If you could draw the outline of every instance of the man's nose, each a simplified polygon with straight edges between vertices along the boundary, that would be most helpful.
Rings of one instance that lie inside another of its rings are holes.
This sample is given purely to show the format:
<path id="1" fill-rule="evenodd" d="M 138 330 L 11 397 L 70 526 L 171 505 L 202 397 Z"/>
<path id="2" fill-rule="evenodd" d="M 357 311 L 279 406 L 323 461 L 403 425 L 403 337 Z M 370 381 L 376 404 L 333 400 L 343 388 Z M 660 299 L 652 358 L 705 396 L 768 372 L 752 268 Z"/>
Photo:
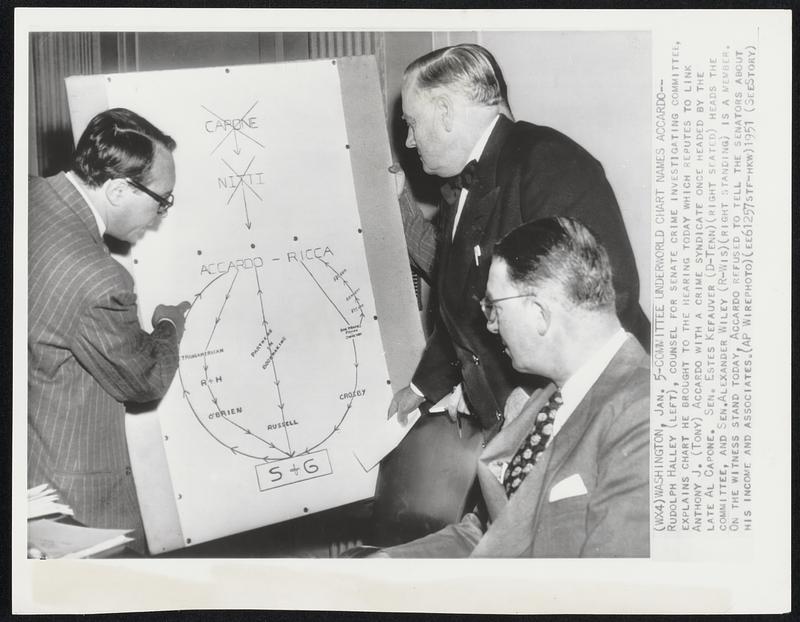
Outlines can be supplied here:
<path id="1" fill-rule="evenodd" d="M 146 228 L 154 231 L 160 227 L 163 220 L 162 215 L 157 214 L 147 223 Z"/>
<path id="2" fill-rule="evenodd" d="M 416 148 L 416 143 L 414 137 L 413 130 L 410 128 L 408 128 L 407 136 L 406 140 L 405 145 L 408 148 Z"/>

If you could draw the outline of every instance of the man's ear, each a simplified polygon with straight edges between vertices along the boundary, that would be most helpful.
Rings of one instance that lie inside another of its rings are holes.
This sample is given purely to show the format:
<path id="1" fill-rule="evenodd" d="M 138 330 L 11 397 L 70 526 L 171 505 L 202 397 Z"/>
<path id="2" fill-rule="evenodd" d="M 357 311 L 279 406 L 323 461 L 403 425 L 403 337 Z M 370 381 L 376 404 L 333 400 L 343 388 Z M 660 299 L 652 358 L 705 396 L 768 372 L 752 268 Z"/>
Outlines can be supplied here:
<path id="1" fill-rule="evenodd" d="M 533 302 L 537 310 L 537 315 L 536 328 L 539 335 L 542 336 L 546 334 L 550 326 L 551 318 L 551 310 L 547 302 L 536 298 Z"/>
<path id="2" fill-rule="evenodd" d="M 434 100 L 435 112 L 436 118 L 440 120 L 446 132 L 450 132 L 453 130 L 454 120 L 454 114 L 455 112 L 453 99 L 446 93 L 444 92 L 437 95 Z"/>
<path id="3" fill-rule="evenodd" d="M 122 202 L 125 193 L 130 191 L 130 188 L 125 180 L 117 178 L 118 179 L 107 179 L 103 186 L 104 193 L 110 205 L 118 205 Z"/>

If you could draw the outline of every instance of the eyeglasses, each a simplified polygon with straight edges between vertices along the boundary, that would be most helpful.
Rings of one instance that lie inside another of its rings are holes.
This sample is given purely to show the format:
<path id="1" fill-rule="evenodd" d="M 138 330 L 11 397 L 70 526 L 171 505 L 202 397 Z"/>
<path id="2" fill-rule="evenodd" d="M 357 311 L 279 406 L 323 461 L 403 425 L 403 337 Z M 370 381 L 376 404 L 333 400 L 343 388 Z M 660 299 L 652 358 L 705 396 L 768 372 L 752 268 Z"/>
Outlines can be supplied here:
<path id="1" fill-rule="evenodd" d="M 125 178 L 125 181 L 130 185 L 151 197 L 158 203 L 157 214 L 162 216 L 166 214 L 170 207 L 172 207 L 174 203 L 174 197 L 172 192 L 165 196 L 162 196 L 154 192 L 144 185 L 130 178 Z"/>
<path id="2" fill-rule="evenodd" d="M 492 321 L 495 315 L 496 307 L 497 303 L 513 299 L 536 296 L 535 294 L 527 293 L 529 294 L 524 294 L 500 298 L 493 300 L 487 297 L 482 298 L 479 303 L 482 311 L 488 321 Z"/>

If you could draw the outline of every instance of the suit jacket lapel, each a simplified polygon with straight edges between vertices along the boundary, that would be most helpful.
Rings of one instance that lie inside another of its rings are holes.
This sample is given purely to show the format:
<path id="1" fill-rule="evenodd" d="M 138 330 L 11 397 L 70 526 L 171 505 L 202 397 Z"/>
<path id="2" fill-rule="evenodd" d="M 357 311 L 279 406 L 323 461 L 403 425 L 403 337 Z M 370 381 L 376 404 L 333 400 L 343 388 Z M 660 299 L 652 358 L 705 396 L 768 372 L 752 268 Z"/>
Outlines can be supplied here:
<path id="1" fill-rule="evenodd" d="M 448 259 L 450 263 L 458 267 L 451 276 L 452 281 L 448 285 L 459 298 L 463 300 L 463 290 L 470 281 L 472 271 L 476 269 L 474 251 L 474 247 L 481 244 L 486 234 L 485 224 L 495 210 L 500 189 L 497 185 L 497 166 L 500 152 L 514 124 L 501 114 L 478 161 L 476 180 L 468 192 L 466 201 L 455 232 L 455 237 L 452 236 L 452 226 L 447 230 L 445 239 L 451 246 Z M 482 251 L 482 261 L 487 261 L 489 248 Z M 455 206 L 450 217 L 454 217 Z"/>
<path id="2" fill-rule="evenodd" d="M 498 183 L 498 162 L 502 148 L 513 127 L 513 123 L 501 114 L 478 161 L 476 181 L 469 190 L 457 233 L 465 235 L 468 241 L 473 243 L 477 241 L 474 236 L 474 232 L 483 232 L 483 226 L 493 210 L 495 203 L 493 199 L 499 190 Z"/>
<path id="3" fill-rule="evenodd" d="M 480 458 L 478 469 L 479 480 L 492 524 L 474 551 L 473 556 L 515 557 L 529 548 L 533 534 L 531 524 L 539 497 L 522 493 L 525 488 L 529 492 L 540 488 L 550 451 L 546 449 L 536 467 L 528 476 L 512 499 L 508 500 L 504 487 L 490 467 L 493 462 L 500 460 L 508 462 L 532 429 L 537 415 L 555 390 L 553 384 L 532 394 L 517 417 L 490 441 Z"/>
<path id="4" fill-rule="evenodd" d="M 548 477 L 545 486 L 549 486 L 553 475 L 559 467 L 569 456 L 579 442 L 585 431 L 591 422 L 599 413 L 599 409 L 595 404 L 604 404 L 609 400 L 609 393 L 618 390 L 620 383 L 624 381 L 622 376 L 629 373 L 634 357 L 638 351 L 636 338 L 629 334 L 626 340 L 591 387 L 565 423 L 563 427 L 553 439 L 552 446 L 553 451 L 548 467 Z"/>
<path id="5" fill-rule="evenodd" d="M 554 474 L 559 466 L 575 447 L 592 418 L 591 403 L 593 399 L 589 398 L 588 403 L 585 398 L 541 455 L 535 467 L 524 480 L 515 494 L 502 507 L 498 505 L 495 509 L 500 511 L 472 554 L 478 557 L 516 557 L 523 556 L 532 548 L 541 515 L 540 507 L 548 501 L 545 497 Z M 533 426 L 533 418 L 546 400 L 537 400 L 538 406 L 534 412 L 531 408 L 532 416 L 526 417 L 527 428 L 518 440 L 516 448 Z M 484 482 L 481 478 L 482 492 Z M 487 506 L 491 503 L 487 497 Z"/>
<path id="6" fill-rule="evenodd" d="M 600 411 L 594 404 L 604 404 L 609 400 L 609 393 L 617 390 L 630 370 L 639 364 L 646 365 L 647 361 L 635 337 L 630 335 L 589 390 L 541 456 L 534 470 L 528 475 L 510 501 L 505 503 L 499 502 L 487 478 L 486 483 L 489 492 L 486 496 L 491 518 L 495 520 L 472 554 L 476 556 L 509 557 L 524 555 L 532 546 L 541 515 L 541 504 L 549 502 L 545 497 L 550 488 L 554 475 L 576 447 L 590 423 Z M 502 430 L 487 447 L 484 454 L 490 459 L 508 459 L 533 426 L 533 419 L 555 388 L 551 385 L 542 391 L 534 393 L 523 408 L 523 413 L 510 424 L 521 424 L 507 439 L 501 439 Z M 510 454 L 500 454 L 502 442 L 509 444 L 516 442 Z M 495 499 L 495 504 L 491 507 L 489 498 Z M 485 476 L 480 481 L 483 492 Z M 484 466 L 479 465 L 479 475 Z"/>

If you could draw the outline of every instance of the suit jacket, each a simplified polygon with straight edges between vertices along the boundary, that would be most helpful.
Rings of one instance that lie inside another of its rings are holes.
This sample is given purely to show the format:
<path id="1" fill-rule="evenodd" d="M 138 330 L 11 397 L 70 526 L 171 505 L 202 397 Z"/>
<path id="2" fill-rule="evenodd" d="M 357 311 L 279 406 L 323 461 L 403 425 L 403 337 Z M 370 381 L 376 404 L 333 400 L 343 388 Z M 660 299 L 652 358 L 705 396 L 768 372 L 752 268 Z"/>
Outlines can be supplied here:
<path id="1" fill-rule="evenodd" d="M 61 499 L 73 508 L 76 520 L 93 527 L 135 529 L 136 548 L 143 550 L 144 541 L 140 514 L 127 448 L 124 423 L 124 401 L 146 402 L 163 396 L 171 382 L 178 365 L 178 341 L 174 325 L 162 321 L 151 335 L 140 329 L 131 275 L 109 255 L 89 206 L 63 173 L 46 179 L 32 178 L 29 183 L 28 316 L 28 486 L 47 482 L 59 492 Z"/>
<path id="2" fill-rule="evenodd" d="M 635 557 L 649 556 L 649 359 L 636 339 L 629 337 L 541 455 L 536 465 L 510 500 L 490 465 L 498 460 L 509 461 L 532 428 L 535 417 L 554 391 L 554 385 L 534 392 L 518 416 L 504 426 L 485 448 L 478 461 L 478 478 L 486 505 L 485 516 L 479 517 L 480 512 L 467 514 L 461 522 L 418 540 L 384 550 L 392 557 Z"/>
<path id="3" fill-rule="evenodd" d="M 472 413 L 478 416 L 483 427 L 489 429 L 501 418 L 506 398 L 515 386 L 529 385 L 533 382 L 514 371 L 507 356 L 503 354 L 499 338 L 486 330 L 486 322 L 478 303 L 484 295 L 494 244 L 507 233 L 524 222 L 551 216 L 571 216 L 586 224 L 604 245 L 609 253 L 617 299 L 617 310 L 623 326 L 647 346 L 649 342 L 649 324 L 639 305 L 639 281 L 634 257 L 618 205 L 600 163 L 569 138 L 552 129 L 523 122 L 512 122 L 501 115 L 478 162 L 477 181 L 470 189 L 453 239 L 452 235 L 455 207 L 443 204 L 440 210 L 440 231 L 435 271 L 439 308 L 437 323 L 412 380 L 430 401 L 438 401 L 462 381 Z M 406 224 L 406 235 L 423 235 L 423 228 L 417 223 L 411 230 Z M 479 260 L 476 266 L 476 247 L 481 249 Z M 421 246 L 411 241 L 409 248 Z"/>

